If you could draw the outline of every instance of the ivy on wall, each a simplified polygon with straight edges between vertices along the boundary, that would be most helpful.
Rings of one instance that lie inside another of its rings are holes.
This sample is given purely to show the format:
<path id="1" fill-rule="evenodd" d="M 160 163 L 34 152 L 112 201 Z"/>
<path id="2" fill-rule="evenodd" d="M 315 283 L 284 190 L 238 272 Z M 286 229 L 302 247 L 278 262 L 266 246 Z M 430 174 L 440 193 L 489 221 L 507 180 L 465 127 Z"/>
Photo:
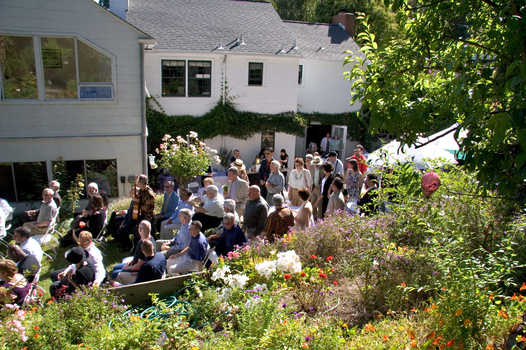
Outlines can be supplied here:
<path id="1" fill-rule="evenodd" d="M 314 113 L 310 114 L 289 112 L 277 114 L 263 114 L 236 110 L 232 103 L 218 103 L 212 110 L 200 117 L 185 115 L 167 115 L 158 102 L 153 98 L 149 98 L 146 103 L 147 107 L 146 111 L 148 130 L 148 147 L 149 153 L 158 146 L 164 134 L 177 135 L 185 135 L 192 131 L 198 132 L 200 139 L 206 139 L 221 135 L 242 139 L 246 139 L 256 133 L 265 132 L 280 132 L 300 136 L 304 135 L 305 128 L 312 122 L 331 125 L 347 125 L 348 138 L 358 141 L 367 147 L 376 140 L 368 132 L 368 117 L 357 112 L 338 114 L 328 114 Z M 158 109 L 154 108 L 152 104 L 156 105 Z"/>

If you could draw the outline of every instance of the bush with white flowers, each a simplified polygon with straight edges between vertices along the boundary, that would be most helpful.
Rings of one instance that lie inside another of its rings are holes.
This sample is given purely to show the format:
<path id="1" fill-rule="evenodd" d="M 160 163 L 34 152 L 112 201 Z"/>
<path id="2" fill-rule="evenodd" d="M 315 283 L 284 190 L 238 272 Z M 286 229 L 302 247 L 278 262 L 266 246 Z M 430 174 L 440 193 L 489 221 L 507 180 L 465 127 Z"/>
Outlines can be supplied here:
<path id="1" fill-rule="evenodd" d="M 284 252 L 277 253 L 277 260 L 267 260 L 255 265 L 255 269 L 258 274 L 268 279 L 278 270 L 284 273 L 300 273 L 302 270 L 302 265 L 299 256 L 292 250 Z"/>

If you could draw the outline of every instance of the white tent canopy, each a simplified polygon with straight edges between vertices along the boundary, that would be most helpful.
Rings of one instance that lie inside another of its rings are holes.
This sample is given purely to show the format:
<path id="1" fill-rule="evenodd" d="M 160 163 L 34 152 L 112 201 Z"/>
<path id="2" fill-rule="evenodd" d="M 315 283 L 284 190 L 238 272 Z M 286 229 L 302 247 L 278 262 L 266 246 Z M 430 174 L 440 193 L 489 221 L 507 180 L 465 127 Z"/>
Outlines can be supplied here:
<path id="1" fill-rule="evenodd" d="M 459 147 L 454 137 L 454 129 L 458 127 L 458 124 L 455 124 L 450 127 L 428 137 L 418 139 L 416 144 L 423 144 L 442 134 L 447 133 L 446 135 L 435 140 L 417 149 L 414 145 L 400 149 L 400 142 L 393 140 L 370 154 L 367 161 L 373 167 L 381 166 L 385 163 L 404 162 L 413 162 L 418 169 L 426 169 L 430 167 L 429 160 L 435 160 L 442 165 L 448 163 L 456 165 L 457 161 L 454 155 L 459 151 Z"/>

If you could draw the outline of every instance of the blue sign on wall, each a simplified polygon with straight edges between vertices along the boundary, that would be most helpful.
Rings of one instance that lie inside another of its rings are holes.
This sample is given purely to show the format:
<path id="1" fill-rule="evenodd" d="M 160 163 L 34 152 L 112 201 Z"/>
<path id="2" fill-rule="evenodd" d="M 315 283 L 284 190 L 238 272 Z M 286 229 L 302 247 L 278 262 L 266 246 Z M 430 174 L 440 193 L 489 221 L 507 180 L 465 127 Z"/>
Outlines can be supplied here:
<path id="1" fill-rule="evenodd" d="M 112 90 L 112 86 L 80 86 L 80 99 L 112 99 L 113 97 Z"/>

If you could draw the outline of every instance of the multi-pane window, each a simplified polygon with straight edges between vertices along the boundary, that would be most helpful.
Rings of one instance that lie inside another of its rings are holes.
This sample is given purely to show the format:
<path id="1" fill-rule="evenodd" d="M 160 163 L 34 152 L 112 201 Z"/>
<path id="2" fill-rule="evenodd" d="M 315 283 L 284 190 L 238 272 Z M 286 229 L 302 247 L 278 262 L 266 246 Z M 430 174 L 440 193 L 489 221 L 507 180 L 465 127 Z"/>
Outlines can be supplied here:
<path id="1" fill-rule="evenodd" d="M 162 60 L 162 96 L 172 96 L 183 97 L 186 95 L 185 90 L 185 80 L 186 82 L 185 61 L 183 60 Z"/>
<path id="2" fill-rule="evenodd" d="M 62 99 L 113 99 L 113 92 L 112 59 L 81 40 L 65 37 L 16 36 L 0 35 L 0 99 L 43 99 L 47 100 Z M 42 72 L 37 72 L 36 67 L 41 63 L 43 68 Z M 41 45 L 34 46 L 35 39 L 39 41 Z M 35 49 L 40 46 L 40 50 Z"/>
<path id="3" fill-rule="evenodd" d="M 13 99 L 34 99 L 38 98 L 37 79 L 35 65 L 35 60 L 32 37 L 14 36 L 0 36 L 0 93 L 0 98 Z"/>
<path id="4" fill-rule="evenodd" d="M 188 61 L 188 85 L 189 97 L 211 97 L 211 61 Z"/>
<path id="5" fill-rule="evenodd" d="M 299 65 L 298 70 L 298 85 L 301 85 L 302 84 L 303 74 L 303 65 Z"/>
<path id="6" fill-rule="evenodd" d="M 255 62 L 249 62 L 248 79 L 248 85 L 250 85 L 261 86 L 263 82 L 263 63 Z"/>

